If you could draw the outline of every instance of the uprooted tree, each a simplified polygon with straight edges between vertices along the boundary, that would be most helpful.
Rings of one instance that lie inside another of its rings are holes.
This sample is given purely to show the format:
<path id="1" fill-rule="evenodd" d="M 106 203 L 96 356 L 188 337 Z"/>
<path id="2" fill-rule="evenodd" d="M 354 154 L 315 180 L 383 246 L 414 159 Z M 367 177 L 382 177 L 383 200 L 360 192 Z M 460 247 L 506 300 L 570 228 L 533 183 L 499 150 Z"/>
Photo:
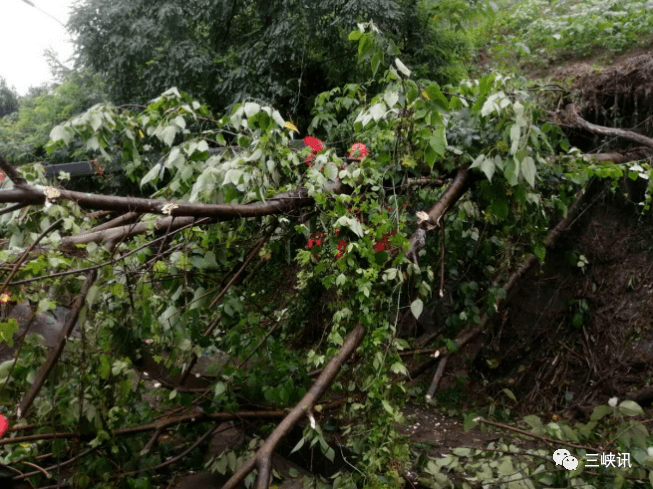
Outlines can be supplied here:
<path id="1" fill-rule="evenodd" d="M 370 85 L 349 85 L 318 96 L 311 128 L 326 139 L 300 151 L 291 143 L 295 127 L 273 109 L 252 101 L 236 106 L 230 115 L 215 119 L 204 106 L 172 88 L 137 112 L 103 103 L 51 131 L 51 150 L 81 139 L 92 156 L 118 167 L 149 196 L 118 196 L 72 191 L 46 184 L 42 165 L 15 166 L 0 158 L 0 165 L 14 188 L 0 191 L 2 238 L 3 297 L 16 303 L 30 302 L 36 316 L 62 303 L 70 309 L 54 348 L 48 349 L 36 341 L 22 341 L 16 354 L 0 366 L 2 404 L 16 407 L 15 418 L 28 421 L 15 437 L 0 441 L 11 450 L 6 463 L 35 465 L 45 453 L 56 463 L 17 475 L 45 484 L 55 468 L 78 467 L 67 475 L 82 487 L 107 487 L 169 467 L 208 438 L 218 421 L 248 421 L 249 451 L 216 459 L 211 468 L 235 473 L 226 488 L 258 473 L 257 489 L 270 485 L 272 452 L 297 424 L 305 427 L 298 451 L 306 441 L 333 461 L 335 452 L 320 427 L 321 420 L 337 417 L 355 468 L 345 479 L 381 480 L 399 487 L 411 455 L 395 429 L 406 394 L 407 369 L 400 353 L 415 347 L 415 320 L 435 307 L 444 312 L 442 331 L 424 333 L 440 364 L 427 397 L 432 397 L 448 357 L 489 326 L 519 278 L 545 258 L 547 251 L 583 205 L 583 188 L 592 176 L 619 179 L 624 172 L 616 165 L 589 166 L 579 155 L 554 156 L 565 139 L 557 124 L 549 123 L 521 82 L 494 75 L 448 87 L 412 78 L 410 69 L 392 55 L 384 72 Z M 375 71 L 384 58 L 384 38 L 373 27 L 352 33 L 363 59 L 371 59 Z M 2 338 L 10 343 L 18 327 L 17 320 L 3 317 Z M 364 143 L 345 157 L 340 156 L 355 143 Z M 181 442 L 189 446 L 170 458 Z M 273 430 L 268 421 L 282 420 Z"/>

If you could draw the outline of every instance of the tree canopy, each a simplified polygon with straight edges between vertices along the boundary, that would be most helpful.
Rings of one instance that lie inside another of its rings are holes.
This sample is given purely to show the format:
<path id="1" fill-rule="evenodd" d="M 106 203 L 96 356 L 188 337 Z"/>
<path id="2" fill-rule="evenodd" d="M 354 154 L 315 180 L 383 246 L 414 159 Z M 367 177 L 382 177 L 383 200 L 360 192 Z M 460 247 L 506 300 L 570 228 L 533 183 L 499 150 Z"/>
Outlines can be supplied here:
<path id="1" fill-rule="evenodd" d="M 448 29 L 443 29 L 428 2 L 400 1 L 313 2 L 276 0 L 271 2 L 195 0 L 191 1 L 166 0 L 153 4 L 144 0 L 108 2 L 89 0 L 77 8 L 70 19 L 70 28 L 75 33 L 81 64 L 104 74 L 116 103 L 144 103 L 173 85 L 204 101 L 213 109 L 221 110 L 249 97 L 280 109 L 295 121 L 301 120 L 304 128 L 316 94 L 346 83 L 363 81 L 364 77 L 356 62 L 356 49 L 347 40 L 347 35 L 357 22 L 372 20 L 405 51 L 408 62 L 414 60 L 423 73 L 443 81 L 451 76 L 451 62 L 466 45 L 464 39 Z"/>

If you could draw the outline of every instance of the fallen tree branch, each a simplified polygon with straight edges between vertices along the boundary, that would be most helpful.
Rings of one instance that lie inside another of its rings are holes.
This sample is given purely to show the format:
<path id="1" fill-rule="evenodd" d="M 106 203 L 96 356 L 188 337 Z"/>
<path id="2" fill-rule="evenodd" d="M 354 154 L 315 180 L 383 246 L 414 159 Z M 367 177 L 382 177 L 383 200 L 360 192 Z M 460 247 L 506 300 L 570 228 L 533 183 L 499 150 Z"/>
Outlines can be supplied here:
<path id="1" fill-rule="evenodd" d="M 92 228 L 92 232 L 102 231 L 104 230 L 113 228 L 127 224 L 132 224 L 140 218 L 141 214 L 134 212 L 128 212 L 117 217 L 111 220 L 99 225 Z M 103 212 L 112 212 L 110 211 L 100 211 Z"/>
<path id="2" fill-rule="evenodd" d="M 222 489 L 235 489 L 240 482 L 256 467 L 259 471 L 253 489 L 268 489 L 272 465 L 272 456 L 277 446 L 303 416 L 308 415 L 319 399 L 330 386 L 343 365 L 355 351 L 365 335 L 365 328 L 361 325 L 357 325 L 349 334 L 345 340 L 338 354 L 329 362 L 320 376 L 302 399 L 277 427 L 254 455 L 224 484 Z"/>
<path id="3" fill-rule="evenodd" d="M 113 265 L 136 253 L 142 249 L 146 248 L 166 238 L 163 236 L 152 240 L 116 258 L 107 261 L 100 264 L 80 269 L 70 270 L 62 272 L 57 272 L 44 276 L 27 279 L 8 283 L 7 285 L 12 286 L 23 285 L 28 283 L 70 275 L 79 274 Z M 200 225 L 210 221 L 210 219 L 205 218 L 178 229 L 174 232 L 179 232 L 195 225 Z"/>
<path id="4" fill-rule="evenodd" d="M 180 460 L 202 443 L 216 430 L 216 426 L 212 426 L 212 427 L 187 448 L 179 454 L 155 466 L 136 470 L 115 475 L 114 478 L 118 478 L 128 476 L 132 476 L 147 471 L 156 471 L 171 465 Z"/>
<path id="5" fill-rule="evenodd" d="M 633 161 L 644 160 L 653 157 L 653 149 L 645 146 L 641 146 L 620 152 L 600 153 L 594 154 L 582 154 L 583 158 L 590 160 L 596 160 L 600 162 L 612 162 L 616 164 L 624 164 Z"/>
<path id="6" fill-rule="evenodd" d="M 209 306 L 209 310 L 213 310 L 228 291 L 237 281 L 244 272 L 246 268 L 249 264 L 259 253 L 264 244 L 268 241 L 278 226 L 278 221 L 275 221 L 266 235 L 259 239 L 237 272 L 233 276 L 223 289 L 214 299 Z M 182 374 L 180 383 L 182 386 L 190 374 L 198 359 L 197 355 L 193 353 L 189 364 Z M 218 314 L 204 332 L 202 336 L 209 336 L 220 322 L 221 315 Z"/>
<path id="7" fill-rule="evenodd" d="M 125 436 L 152 431 L 165 428 L 169 426 L 187 423 L 194 423 L 212 420 L 219 421 L 229 421 L 245 419 L 271 419 L 282 418 L 288 414 L 286 410 L 276 410 L 272 411 L 245 411 L 210 413 L 191 413 L 175 416 L 167 416 L 152 423 L 124 428 L 117 429 L 110 432 L 112 437 L 121 436 Z M 35 441 L 58 439 L 92 439 L 97 436 L 97 432 L 85 433 L 81 434 L 76 432 L 56 432 L 52 433 L 43 433 L 11 438 L 4 438 L 0 439 L 0 446 Z M 325 405 L 325 410 L 329 407 Z"/>
<path id="8" fill-rule="evenodd" d="M 24 417 L 44 384 L 47 378 L 59 359 L 62 353 L 68 338 L 72 332 L 89 291 L 97 277 L 97 270 L 91 270 L 87 275 L 86 280 L 80 292 L 77 296 L 72 306 L 70 311 L 67 315 L 57 340 L 57 344 L 50 353 L 49 357 L 43 365 L 27 393 L 24 396 L 17 410 L 17 419 Z"/>
<path id="9" fill-rule="evenodd" d="M 72 191 L 56 187 L 57 195 L 49 198 L 49 202 L 71 201 L 85 209 L 91 209 L 117 211 L 129 213 L 168 215 L 178 217 L 214 217 L 223 220 L 227 220 L 251 217 L 258 217 L 286 212 L 297 206 L 314 205 L 314 198 L 309 196 L 307 188 L 303 187 L 291 192 L 284 192 L 271 197 L 264 202 L 253 202 L 245 204 L 207 204 L 171 201 L 171 202 L 155 199 L 115 196 Z M 0 191 L 0 203 L 17 202 L 27 204 L 45 204 L 46 200 L 45 189 L 54 187 L 33 186 L 25 184 L 20 188 Z M 340 193 L 344 186 L 340 181 L 327 183 L 323 191 Z"/>
<path id="10" fill-rule="evenodd" d="M 441 358 L 437 369 L 426 395 L 426 402 L 430 403 L 438 387 L 443 375 L 449 356 L 448 354 L 444 354 Z"/>
<path id="11" fill-rule="evenodd" d="M 571 443 L 535 434 L 531 432 L 511 426 L 507 424 L 491 421 L 480 417 L 475 419 L 475 421 L 481 424 L 489 425 L 508 430 L 517 433 L 551 444 L 556 447 L 560 445 L 578 449 L 586 450 L 593 452 L 597 450 L 595 447 L 590 447 Z"/>
<path id="12" fill-rule="evenodd" d="M 575 126 L 582 128 L 599 135 L 611 137 L 619 137 L 633 141 L 653 149 L 653 139 L 647 137 L 643 135 L 631 131 L 592 124 L 581 117 L 579 113 L 579 108 L 574 104 L 570 104 L 565 107 L 565 111 L 562 115 L 562 119 Z"/>
<path id="13" fill-rule="evenodd" d="M 545 246 L 550 249 L 560 236 L 570 225 L 579 212 L 586 197 L 587 193 L 583 188 L 578 198 L 569 208 L 566 216 L 549 232 L 545 241 Z M 491 318 L 485 313 L 481 319 L 480 323 L 476 326 L 464 330 L 455 338 L 455 343 L 459 349 L 485 330 L 489 323 Z M 507 282 L 503 287 L 506 292 L 506 299 L 510 292 L 524 275 L 533 267 L 537 264 L 539 260 L 536 256 L 531 256 L 512 274 Z M 416 373 L 411 372 L 411 377 L 418 375 L 428 368 L 441 356 L 451 354 L 446 346 L 440 348 L 433 353 L 430 359 L 424 362 L 413 370 Z M 507 300 L 498 298 L 497 307 L 500 307 Z"/>
<path id="14" fill-rule="evenodd" d="M 443 194 L 433 206 L 428 213 L 428 220 L 421 223 L 418 228 L 409 239 L 410 247 L 406 255 L 412 262 L 417 263 L 417 255 L 422 248 L 426 245 L 426 232 L 429 230 L 439 226 L 440 220 L 444 215 L 447 209 L 456 203 L 468 189 L 471 184 L 468 165 L 460 168 L 453 180 Z"/>

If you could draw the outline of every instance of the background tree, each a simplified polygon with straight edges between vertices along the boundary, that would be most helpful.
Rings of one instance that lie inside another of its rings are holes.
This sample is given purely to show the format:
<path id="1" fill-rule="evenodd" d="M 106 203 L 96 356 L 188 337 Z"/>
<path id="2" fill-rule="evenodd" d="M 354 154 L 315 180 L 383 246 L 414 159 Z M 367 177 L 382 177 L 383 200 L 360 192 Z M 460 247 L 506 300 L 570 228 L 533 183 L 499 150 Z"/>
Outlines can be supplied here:
<path id="1" fill-rule="evenodd" d="M 16 93 L 8 86 L 4 78 L 0 77 L 0 118 L 10 114 L 18 110 L 18 97 Z"/>
<path id="2" fill-rule="evenodd" d="M 356 50 L 345 38 L 357 22 L 372 20 L 401 47 L 407 50 L 407 61 L 423 68 L 421 72 L 438 81 L 449 81 L 456 73 L 450 70 L 452 61 L 464 56 L 466 43 L 463 37 L 452 34 L 443 16 L 435 16 L 433 2 L 360 0 L 355 2 L 291 0 L 261 2 L 245 0 L 222 1 L 212 0 L 165 0 L 154 4 L 141 0 L 135 2 L 123 0 L 109 4 L 100 0 L 87 0 L 73 13 L 69 26 L 75 34 L 80 63 L 105 76 L 113 100 L 117 103 L 144 103 L 173 85 L 207 102 L 211 108 L 218 111 L 251 97 L 277 107 L 306 130 L 314 98 L 318 93 L 349 82 L 359 82 L 365 78 L 356 64 Z"/>
<path id="3" fill-rule="evenodd" d="M 53 86 L 45 85 L 38 87 L 31 87 L 27 95 L 19 99 L 16 106 L 17 110 L 0 121 L 0 151 L 13 161 L 19 164 L 41 160 L 47 156 L 50 162 L 69 161 L 73 159 L 74 149 L 69 148 L 64 151 L 47 155 L 45 146 L 49 139 L 49 133 L 53 126 L 72 117 L 99 102 L 106 100 L 104 85 L 99 76 L 87 70 L 60 73 L 61 78 L 59 83 Z"/>

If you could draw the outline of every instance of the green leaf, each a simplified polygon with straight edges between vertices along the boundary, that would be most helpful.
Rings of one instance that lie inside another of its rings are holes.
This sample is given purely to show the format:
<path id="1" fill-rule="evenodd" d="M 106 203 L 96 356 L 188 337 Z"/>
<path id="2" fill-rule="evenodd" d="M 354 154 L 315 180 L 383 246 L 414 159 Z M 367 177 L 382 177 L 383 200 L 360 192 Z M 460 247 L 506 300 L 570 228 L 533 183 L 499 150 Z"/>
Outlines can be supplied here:
<path id="1" fill-rule="evenodd" d="M 510 137 L 511 143 L 510 154 L 514 154 L 517 152 L 520 140 L 520 126 L 517 124 L 513 124 L 510 130 Z"/>
<path id="2" fill-rule="evenodd" d="M 395 58 L 395 63 L 400 72 L 406 76 L 406 77 L 410 77 L 411 75 L 411 70 L 406 67 L 402 61 L 398 58 Z"/>
<path id="3" fill-rule="evenodd" d="M 391 367 L 391 371 L 396 374 L 407 375 L 408 375 L 408 371 L 405 366 L 402 362 L 394 362 Z"/>
<path id="4" fill-rule="evenodd" d="M 521 166 L 521 170 L 522 174 L 532 188 L 535 186 L 535 181 L 536 169 L 534 161 L 529 155 L 523 159 Z"/>
<path id="5" fill-rule="evenodd" d="M 469 414 L 465 416 L 464 422 L 463 425 L 463 430 L 468 431 L 474 428 L 478 425 L 478 422 L 476 421 L 477 417 L 478 417 L 476 413 L 469 413 Z"/>
<path id="6" fill-rule="evenodd" d="M 468 448 L 458 447 L 452 450 L 453 454 L 459 457 L 470 457 L 472 454 L 472 449 Z"/>
<path id="7" fill-rule="evenodd" d="M 509 211 L 508 201 L 503 198 L 498 198 L 493 201 L 489 208 L 494 215 L 501 220 L 505 220 L 508 217 Z"/>
<path id="8" fill-rule="evenodd" d="M 394 414 L 394 410 L 390 404 L 389 403 L 389 402 L 384 399 L 382 401 L 382 405 L 385 410 L 390 414 L 392 415 Z"/>
<path id="9" fill-rule="evenodd" d="M 247 118 L 251 117 L 255 115 L 261 110 L 261 106 L 260 105 L 256 103 L 249 102 L 244 104 L 244 111 Z"/>
<path id="10" fill-rule="evenodd" d="M 50 135 L 50 139 L 55 142 L 62 140 L 67 146 L 69 143 L 71 138 L 71 134 L 67 131 L 65 127 L 61 125 L 57 125 L 51 130 Z"/>
<path id="11" fill-rule="evenodd" d="M 0 323 L 0 339 L 4 342 L 6 342 L 9 347 L 13 347 L 13 335 L 17 332 L 18 328 L 18 321 L 14 318 L 10 318 L 5 321 Z"/>
<path id="12" fill-rule="evenodd" d="M 511 399 L 512 401 L 517 402 L 516 396 L 514 394 L 510 389 L 506 388 L 505 388 L 501 390 L 505 395 Z"/>
<path id="13" fill-rule="evenodd" d="M 643 411 L 641 407 L 634 401 L 630 400 L 626 400 L 619 404 L 618 408 L 619 412 L 620 412 L 626 416 L 635 416 L 642 415 Z"/>
<path id="14" fill-rule="evenodd" d="M 430 101 L 434 102 L 440 107 L 445 110 L 450 110 L 449 102 L 445 96 L 441 91 L 439 85 L 435 84 L 430 85 L 424 90 L 428 97 Z"/>
<path id="15" fill-rule="evenodd" d="M 597 421 L 601 419 L 606 416 L 613 414 L 613 410 L 610 406 L 604 405 L 599 405 L 594 408 L 591 417 L 591 421 Z"/>
<path id="16" fill-rule="evenodd" d="M 89 138 L 86 143 L 87 150 L 99 150 L 100 148 L 100 144 L 98 139 L 97 136 L 92 136 L 94 137 Z"/>
<path id="17" fill-rule="evenodd" d="M 533 428 L 537 428 L 542 426 L 542 422 L 540 418 L 538 416 L 534 415 L 528 415 L 523 418 L 523 420 L 527 423 Z"/>
<path id="18" fill-rule="evenodd" d="M 327 459 L 329 459 L 329 461 L 333 462 L 335 457 L 335 450 L 334 452 L 333 448 L 329 447 L 324 454 Z"/>
<path id="19" fill-rule="evenodd" d="M 377 72 L 380 64 L 382 60 L 382 56 L 381 53 L 377 52 L 372 56 L 371 61 L 371 68 L 374 76 Z"/>
<path id="20" fill-rule="evenodd" d="M 348 39 L 352 41 L 356 41 L 360 39 L 361 38 L 363 34 L 360 30 L 357 29 L 349 33 L 348 38 Z"/>
<path id="21" fill-rule="evenodd" d="M 486 159 L 483 159 L 480 165 L 481 170 L 484 172 L 490 182 L 495 171 L 495 165 L 493 159 L 488 158 L 484 158 Z"/>
<path id="22" fill-rule="evenodd" d="M 94 304 L 98 296 L 100 290 L 98 286 L 96 285 L 92 285 L 89 289 L 89 290 L 86 296 L 86 304 L 90 307 Z"/>
<path id="23" fill-rule="evenodd" d="M 178 129 L 179 129 L 177 125 L 172 124 L 166 127 L 161 131 L 160 138 L 168 147 L 171 147 L 173 143 L 177 133 Z"/>
<path id="24" fill-rule="evenodd" d="M 158 175 L 161 170 L 161 164 L 157 163 L 141 180 L 140 185 L 142 187 L 146 184 L 153 180 L 154 178 L 158 176 Z"/>
<path id="25" fill-rule="evenodd" d="M 440 156 L 444 156 L 447 143 L 446 138 L 445 131 L 444 127 L 437 127 L 434 131 L 430 138 L 429 143 L 431 148 Z"/>
<path id="26" fill-rule="evenodd" d="M 98 373 L 101 379 L 107 380 L 111 373 L 111 365 L 107 356 L 105 355 L 101 355 L 100 360 L 100 364 L 98 368 Z"/>
<path id="27" fill-rule="evenodd" d="M 410 306 L 411 312 L 416 319 L 420 319 L 419 318 L 422 313 L 424 305 L 423 304 L 422 300 L 418 298 L 413 301 Z"/>
<path id="28" fill-rule="evenodd" d="M 305 441 L 304 437 L 302 437 L 292 450 L 290 453 L 293 453 L 299 450 L 303 447 Z"/>
<path id="29" fill-rule="evenodd" d="M 486 159 L 486 156 L 483 154 L 479 154 L 481 155 L 477 156 L 470 167 L 470 169 L 472 169 L 480 166 L 482 162 Z"/>

